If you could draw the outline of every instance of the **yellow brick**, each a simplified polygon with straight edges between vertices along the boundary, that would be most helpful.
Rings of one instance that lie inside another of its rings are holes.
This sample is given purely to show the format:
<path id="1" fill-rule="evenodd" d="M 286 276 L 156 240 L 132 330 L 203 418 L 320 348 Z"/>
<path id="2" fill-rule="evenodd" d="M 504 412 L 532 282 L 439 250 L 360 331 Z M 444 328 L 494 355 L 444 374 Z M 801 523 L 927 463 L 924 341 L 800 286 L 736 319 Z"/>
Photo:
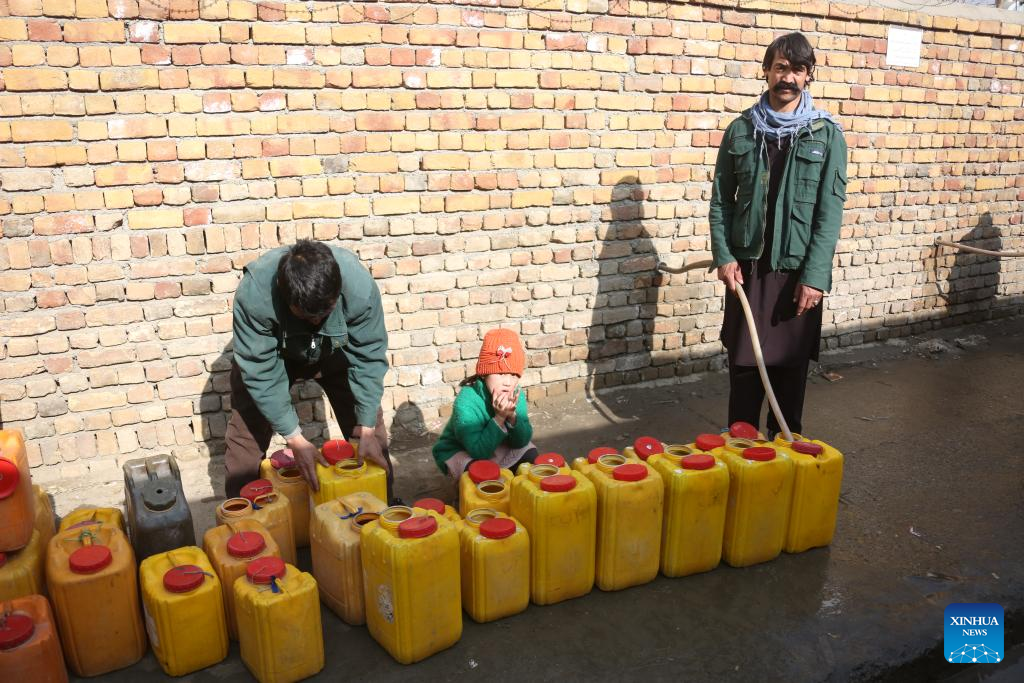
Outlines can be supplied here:
<path id="1" fill-rule="evenodd" d="M 306 44 L 306 37 L 305 29 L 302 24 L 256 23 L 252 27 L 252 39 L 255 44 Z"/>
<path id="2" fill-rule="evenodd" d="M 75 16 L 78 18 L 107 18 L 110 14 L 106 0 L 76 0 L 75 5 Z"/>
<path id="3" fill-rule="evenodd" d="M 37 68 L 33 69 L 5 69 L 4 74 L 7 90 L 13 91 L 62 90 L 67 87 L 67 75 L 65 71 L 58 69 Z"/>
<path id="4" fill-rule="evenodd" d="M 532 206 L 551 206 L 553 199 L 553 195 L 551 190 L 532 190 L 526 191 L 514 192 L 512 196 L 512 208 L 522 208 Z"/>
<path id="5" fill-rule="evenodd" d="M 368 44 L 379 43 L 381 40 L 381 27 L 378 25 L 358 25 L 354 26 L 336 26 L 332 28 L 331 37 L 334 44 L 348 45 L 359 44 Z"/>
<path id="6" fill-rule="evenodd" d="M 246 135 L 250 134 L 250 120 L 242 118 L 204 117 L 199 117 L 196 121 L 196 135 L 201 136 L 215 136 Z"/>
<path id="7" fill-rule="evenodd" d="M 70 90 L 77 91 L 95 91 L 99 89 L 99 73 L 92 71 L 77 69 L 68 72 L 68 86 Z"/>
<path id="8" fill-rule="evenodd" d="M 0 41 L 19 41 L 28 39 L 28 34 L 26 21 L 22 19 L 8 18 L 0 18 Z"/>
<path id="9" fill-rule="evenodd" d="M 125 38 L 124 21 L 89 21 L 87 22 L 67 22 L 64 26 L 63 34 L 65 42 L 71 43 L 84 42 L 105 42 L 122 43 Z"/>
<path id="10" fill-rule="evenodd" d="M 497 73 L 496 78 L 496 86 L 499 88 L 536 88 L 538 85 L 538 74 L 534 72 L 524 71 L 502 71 Z"/>
<path id="11" fill-rule="evenodd" d="M 628 120 L 628 128 L 631 130 L 663 130 L 665 126 L 664 115 L 653 114 L 651 115 L 642 115 L 630 116 Z"/>
<path id="12" fill-rule="evenodd" d="M 184 223 L 182 209 L 157 209 L 155 210 L 133 210 L 127 212 L 129 229 L 148 229 L 181 227 Z"/>
<path id="13" fill-rule="evenodd" d="M 364 155 L 351 158 L 349 164 L 349 171 L 359 173 L 394 173 L 398 171 L 398 157 L 394 155 L 389 154 L 385 155 Z"/>
<path id="14" fill-rule="evenodd" d="M 16 44 L 11 47 L 11 61 L 13 66 L 18 67 L 32 67 L 44 64 L 46 60 L 46 52 L 43 46 L 38 44 Z"/>
<path id="15" fill-rule="evenodd" d="M 293 219 L 314 218 L 339 218 L 344 216 L 344 202 L 340 200 L 325 200 L 321 201 L 297 201 L 292 204 Z"/>
<path id="16" fill-rule="evenodd" d="M 320 159 L 311 157 L 283 158 L 280 157 L 276 158 L 271 158 L 269 162 L 270 172 L 274 177 L 285 177 L 311 175 L 322 173 L 322 165 Z"/>
<path id="17" fill-rule="evenodd" d="M 170 21 L 162 22 L 164 31 L 164 43 L 170 44 L 191 43 L 215 43 L 220 41 L 220 28 L 218 24 L 189 21 L 184 22 Z"/>
<path id="18" fill-rule="evenodd" d="M 414 213 L 418 211 L 420 206 L 419 196 L 413 195 L 399 195 L 397 196 L 379 196 L 373 199 L 373 209 L 375 214 L 379 216 Z"/>
<path id="19" fill-rule="evenodd" d="M 489 200 L 487 195 L 476 193 L 471 194 L 464 194 L 450 195 L 445 198 L 444 210 L 447 212 L 466 211 L 481 211 L 489 209 Z"/>
<path id="20" fill-rule="evenodd" d="M 70 122 L 63 120 L 54 120 L 37 120 L 15 121 L 11 122 L 11 134 L 13 142 L 31 142 L 65 140 L 72 140 L 73 132 Z M 4 139 L 0 135 L 0 140 Z"/>
<path id="21" fill-rule="evenodd" d="M 126 69 L 106 70 L 100 71 L 100 87 L 106 91 L 114 91 L 140 89 L 154 89 L 159 88 L 159 79 L 158 70 L 154 68 L 143 68 L 141 69 Z"/>
<path id="22" fill-rule="evenodd" d="M 119 209 L 130 208 L 134 206 L 134 194 L 132 189 L 128 188 L 122 188 L 120 189 L 107 190 L 103 192 L 104 206 L 109 209 Z"/>
<path id="23" fill-rule="evenodd" d="M 469 155 L 458 153 L 439 153 L 424 155 L 421 164 L 422 170 L 467 170 L 470 164 Z"/>
<path id="24" fill-rule="evenodd" d="M 621 151 L 616 154 L 616 164 L 619 166 L 651 166 L 651 156 L 650 152 L 644 151 Z"/>
<path id="25" fill-rule="evenodd" d="M 329 128 L 330 120 L 328 116 L 317 114 L 292 114 L 290 115 L 283 115 L 276 117 L 277 127 L 277 131 L 282 134 L 299 133 L 323 133 L 328 132 Z"/>
<path id="26" fill-rule="evenodd" d="M 345 201 L 344 215 L 347 217 L 355 217 L 368 216 L 370 212 L 370 202 L 366 199 L 350 199 Z"/>
<path id="27" fill-rule="evenodd" d="M 127 165 L 102 166 L 95 168 L 95 186 L 102 187 L 121 185 L 132 185 L 150 183 L 153 179 L 153 171 L 150 164 L 125 164 Z"/>

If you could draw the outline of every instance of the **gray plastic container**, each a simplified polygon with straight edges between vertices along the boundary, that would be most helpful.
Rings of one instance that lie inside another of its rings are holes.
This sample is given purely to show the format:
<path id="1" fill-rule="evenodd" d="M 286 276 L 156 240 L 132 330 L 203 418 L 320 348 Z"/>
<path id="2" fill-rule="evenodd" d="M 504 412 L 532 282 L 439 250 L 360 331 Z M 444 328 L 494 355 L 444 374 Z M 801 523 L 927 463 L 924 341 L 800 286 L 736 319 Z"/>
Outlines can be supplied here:
<path id="1" fill-rule="evenodd" d="M 195 537 L 191 512 L 184 494 L 179 470 L 173 455 L 162 455 L 127 461 L 123 466 L 126 502 L 126 519 L 129 536 L 138 562 L 152 555 L 186 546 L 195 546 Z"/>

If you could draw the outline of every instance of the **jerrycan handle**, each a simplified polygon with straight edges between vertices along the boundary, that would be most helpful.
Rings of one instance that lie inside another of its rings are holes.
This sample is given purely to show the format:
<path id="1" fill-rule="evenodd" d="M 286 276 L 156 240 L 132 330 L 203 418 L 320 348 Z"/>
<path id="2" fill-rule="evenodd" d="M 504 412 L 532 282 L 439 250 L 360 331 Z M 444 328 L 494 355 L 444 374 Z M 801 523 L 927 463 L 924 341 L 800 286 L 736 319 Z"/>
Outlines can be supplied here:
<path id="1" fill-rule="evenodd" d="M 346 501 L 339 500 L 339 502 L 343 508 L 347 511 L 347 513 L 339 516 L 341 519 L 345 520 L 353 518 L 363 513 L 365 509 L 361 506 L 353 506 Z"/>
<path id="2" fill-rule="evenodd" d="M 84 546 L 89 546 L 94 545 L 94 535 L 92 531 L 88 529 L 84 529 L 79 535 L 77 539 L 80 544 Z"/>

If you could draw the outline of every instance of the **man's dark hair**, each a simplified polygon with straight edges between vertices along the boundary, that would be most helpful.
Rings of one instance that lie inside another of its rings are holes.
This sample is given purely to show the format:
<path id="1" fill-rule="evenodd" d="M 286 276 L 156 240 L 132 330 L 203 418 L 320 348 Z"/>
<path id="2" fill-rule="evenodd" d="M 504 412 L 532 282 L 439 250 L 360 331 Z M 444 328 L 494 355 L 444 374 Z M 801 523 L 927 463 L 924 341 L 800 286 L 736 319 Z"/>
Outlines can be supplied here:
<path id="1" fill-rule="evenodd" d="M 313 318 L 327 315 L 332 309 L 341 291 L 341 275 L 339 266 L 329 247 L 321 242 L 305 239 L 301 239 L 287 251 L 280 261 L 277 270 L 277 281 L 285 301 Z"/>
<path id="2" fill-rule="evenodd" d="M 804 66 L 808 72 L 808 83 L 813 80 L 813 71 L 816 61 L 813 49 L 804 35 L 797 32 L 777 37 L 767 48 L 763 59 L 762 66 L 765 72 L 769 71 L 777 57 L 781 57 L 787 60 L 792 67 Z"/>

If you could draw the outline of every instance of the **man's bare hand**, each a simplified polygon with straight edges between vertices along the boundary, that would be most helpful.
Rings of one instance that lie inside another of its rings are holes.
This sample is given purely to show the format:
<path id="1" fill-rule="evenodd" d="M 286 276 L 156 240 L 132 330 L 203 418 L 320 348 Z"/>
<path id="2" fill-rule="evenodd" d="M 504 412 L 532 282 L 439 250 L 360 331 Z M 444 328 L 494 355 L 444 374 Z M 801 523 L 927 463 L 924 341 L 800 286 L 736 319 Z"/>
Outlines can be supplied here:
<path id="1" fill-rule="evenodd" d="M 739 263 L 734 261 L 720 266 L 717 270 L 717 275 L 719 280 L 725 283 L 729 292 L 733 292 L 737 286 L 741 286 L 744 282 Z"/>
<path id="2" fill-rule="evenodd" d="M 795 291 L 793 300 L 797 305 L 796 315 L 799 316 L 820 304 L 824 294 L 819 290 L 803 284 L 799 284 Z"/>
<path id="3" fill-rule="evenodd" d="M 354 436 L 359 439 L 358 455 L 360 460 L 367 459 L 387 470 L 389 465 L 383 452 L 384 446 L 380 441 L 372 427 L 361 426 L 357 426 L 354 431 Z"/>
<path id="4" fill-rule="evenodd" d="M 318 461 L 321 465 L 328 466 L 317 448 L 300 434 L 288 440 L 288 446 L 292 451 L 297 466 L 303 477 L 307 482 L 311 490 L 315 492 L 320 489 L 315 466 Z"/>

